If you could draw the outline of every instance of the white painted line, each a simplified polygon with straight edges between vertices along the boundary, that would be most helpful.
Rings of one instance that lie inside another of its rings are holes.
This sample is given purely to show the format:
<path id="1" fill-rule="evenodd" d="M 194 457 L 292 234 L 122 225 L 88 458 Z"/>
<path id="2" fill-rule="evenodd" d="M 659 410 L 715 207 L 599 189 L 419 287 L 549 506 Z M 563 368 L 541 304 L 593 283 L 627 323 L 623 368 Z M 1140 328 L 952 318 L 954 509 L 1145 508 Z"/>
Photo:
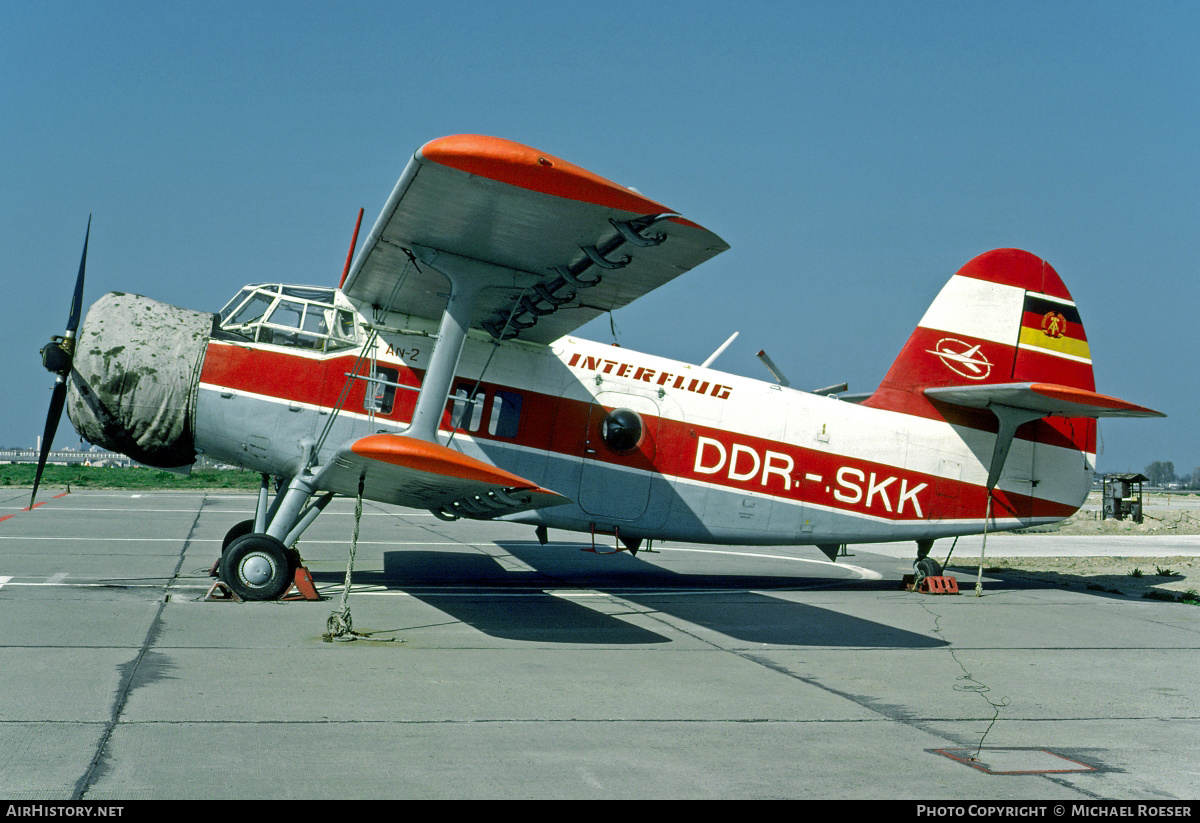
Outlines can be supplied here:
<path id="1" fill-rule="evenodd" d="M 0 576 L 0 589 L 13 578 L 10 576 Z"/>
<path id="2" fill-rule="evenodd" d="M 133 510 L 123 507 L 72 507 L 66 508 L 59 506 L 54 511 L 59 514 L 81 512 L 111 512 L 134 511 L 138 514 L 163 513 L 195 514 L 197 509 L 148 509 L 140 508 Z M 387 511 L 364 511 L 362 516 L 403 517 L 435 517 L 432 513 L 427 512 Z M 222 516 L 243 514 L 250 515 L 254 514 L 254 509 L 226 509 L 205 511 L 205 516 L 218 515 Z M 327 510 L 323 516 L 351 517 L 354 513 L 350 511 Z M 0 506 L 0 511 L 26 512 L 28 507 L 18 506 Z"/>
<path id="3" fill-rule="evenodd" d="M 410 587 L 405 590 L 393 590 L 378 588 L 359 590 L 357 583 L 350 588 L 353 596 L 415 597 L 419 599 L 426 596 L 439 599 L 464 598 L 529 598 L 549 596 L 571 600 L 606 599 L 610 600 L 639 596 L 672 597 L 710 597 L 715 595 L 744 594 L 777 595 L 782 592 L 815 590 L 834 586 L 844 581 L 835 580 L 806 586 L 791 586 L 781 589 L 725 588 L 683 590 L 648 587 L 624 587 L 599 590 L 562 591 L 532 588 L 527 591 L 516 592 L 479 586 L 463 591 L 447 591 L 443 589 Z M 318 587 L 318 593 L 329 596 L 334 593 L 340 595 L 342 588 L 340 584 Z M 171 588 L 206 588 L 190 586 L 174 586 Z"/>
<path id="4" fill-rule="evenodd" d="M 28 583 L 16 582 L 7 583 L 11 587 L 56 587 L 79 588 L 117 588 L 138 589 L 142 588 L 161 589 L 169 584 L 168 579 L 164 578 L 157 582 L 151 583 L 137 582 L 133 580 L 126 582 L 122 579 L 106 579 L 102 582 L 82 582 L 78 581 L 68 582 L 32 582 Z M 185 588 L 207 589 L 209 586 L 189 586 Z M 137 578 L 138 582 L 146 578 Z M 1 581 L 11 578 L 0 578 Z"/>
<path id="5" fill-rule="evenodd" d="M 390 589 L 385 586 L 372 584 L 352 584 L 351 593 L 355 596 L 378 596 L 408 598 L 477 598 L 481 596 L 509 599 L 543 597 L 549 596 L 570 600 L 610 599 L 634 596 L 647 596 L 702 597 L 735 593 L 753 593 L 776 594 L 780 591 L 810 590 L 836 585 L 838 581 L 829 581 L 824 583 L 784 589 L 719 588 L 673 589 L 658 587 L 625 586 L 602 590 L 572 590 L 531 588 L 522 591 L 500 590 L 486 586 L 455 586 L 453 590 L 437 587 L 408 587 L 404 589 Z M 106 579 L 100 582 L 86 582 L 79 580 L 54 584 L 47 582 L 8 582 L 8 587 L 36 588 L 47 587 L 84 588 L 167 589 L 172 592 L 189 591 L 207 591 L 211 586 L 211 582 L 195 583 L 162 579 L 154 582 L 138 582 L 143 580 Z M 343 588 L 341 584 L 331 584 L 316 587 L 319 593 L 326 596 L 340 595 Z M 0 577 L 0 586 L 12 578 Z"/>
<path id="6" fill-rule="evenodd" d="M 841 569 L 846 569 L 858 573 L 863 579 L 874 580 L 881 580 L 883 575 L 872 570 L 848 564 L 832 562 L 821 560 L 780 555 L 774 555 L 751 552 L 673 547 L 663 547 L 656 551 L 662 551 L 675 552 L 673 551 L 731 555 L 739 557 L 754 557 L 773 560 L 779 560 L 809 563 Z"/>
<path id="7" fill-rule="evenodd" d="M 76 536 L 18 536 L 0 535 L 0 540 L 31 541 L 35 540 L 50 541 L 138 542 L 167 542 L 180 543 L 184 542 L 184 537 L 168 538 L 106 537 Z M 473 547 L 479 545 L 492 545 L 480 543 L 468 543 L 461 541 L 364 541 L 360 540 L 357 545 L 387 545 L 404 546 L 408 545 L 421 546 L 428 545 Z M 306 545 L 334 545 L 349 544 L 349 540 L 304 540 Z M 222 538 L 190 538 L 189 543 L 209 543 L 222 542 Z"/>

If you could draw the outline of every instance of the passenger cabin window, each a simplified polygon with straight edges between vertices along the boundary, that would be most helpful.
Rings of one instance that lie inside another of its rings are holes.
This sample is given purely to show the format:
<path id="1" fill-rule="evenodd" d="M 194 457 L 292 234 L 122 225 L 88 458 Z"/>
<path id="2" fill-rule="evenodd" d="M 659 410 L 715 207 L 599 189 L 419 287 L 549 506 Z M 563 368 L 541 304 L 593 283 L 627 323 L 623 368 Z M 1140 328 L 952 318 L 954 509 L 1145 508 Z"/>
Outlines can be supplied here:
<path id="1" fill-rule="evenodd" d="M 481 391 L 472 397 L 470 388 L 464 386 L 457 388 L 450 401 L 450 428 L 474 432 L 480 431 L 485 405 L 485 393 Z"/>
<path id="2" fill-rule="evenodd" d="M 357 346 L 358 338 L 353 312 L 335 305 L 334 289 L 270 284 L 247 286 L 219 312 L 219 337 L 327 352 Z"/>
<path id="3" fill-rule="evenodd" d="M 488 425 L 489 434 L 507 438 L 516 437 L 518 432 L 522 399 L 521 395 L 513 392 L 497 390 L 493 398 L 491 412 Z"/>
<path id="4" fill-rule="evenodd" d="M 393 368 L 383 367 L 377 367 L 372 380 L 368 381 L 364 399 L 364 409 L 383 415 L 389 415 L 393 411 L 399 376 L 399 371 Z"/>
<path id="5" fill-rule="evenodd" d="M 448 401 L 441 426 L 460 432 L 475 433 L 481 432 L 485 426 L 488 434 L 504 438 L 517 437 L 523 396 L 517 393 L 500 389 L 492 390 L 485 387 L 476 388 L 475 382 L 464 382 L 456 386 Z"/>

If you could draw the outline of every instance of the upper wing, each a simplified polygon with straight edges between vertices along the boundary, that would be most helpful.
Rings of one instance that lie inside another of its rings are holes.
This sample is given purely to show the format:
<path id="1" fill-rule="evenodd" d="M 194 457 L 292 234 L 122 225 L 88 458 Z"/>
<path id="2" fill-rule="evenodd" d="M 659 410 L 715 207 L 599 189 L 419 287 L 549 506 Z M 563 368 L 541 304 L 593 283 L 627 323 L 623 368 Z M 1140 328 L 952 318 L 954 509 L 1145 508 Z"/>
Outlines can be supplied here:
<path id="1" fill-rule="evenodd" d="M 1046 416 L 1087 417 L 1165 417 L 1162 413 L 1112 397 L 1081 389 L 1058 384 L 1026 382 L 1022 383 L 994 384 L 927 388 L 923 392 L 930 398 L 966 407 L 985 408 L 996 405 L 1042 413 Z"/>
<path id="2" fill-rule="evenodd" d="M 721 238 L 635 192 L 533 148 L 493 137 L 462 135 L 432 140 L 414 154 L 365 242 L 343 288 L 348 297 L 418 317 L 439 318 L 446 303 L 446 280 L 421 261 L 437 250 L 497 266 L 476 306 L 472 327 L 489 329 L 493 335 L 547 343 L 567 334 L 600 314 L 625 305 L 729 247 Z"/>
<path id="3" fill-rule="evenodd" d="M 318 487 L 349 496 L 355 496 L 360 478 L 371 499 L 417 508 L 429 509 L 438 514 L 485 519 L 527 510 L 569 503 L 569 499 L 523 478 L 477 460 L 445 446 L 396 434 L 374 434 L 348 443 L 318 472 L 315 482 Z"/>

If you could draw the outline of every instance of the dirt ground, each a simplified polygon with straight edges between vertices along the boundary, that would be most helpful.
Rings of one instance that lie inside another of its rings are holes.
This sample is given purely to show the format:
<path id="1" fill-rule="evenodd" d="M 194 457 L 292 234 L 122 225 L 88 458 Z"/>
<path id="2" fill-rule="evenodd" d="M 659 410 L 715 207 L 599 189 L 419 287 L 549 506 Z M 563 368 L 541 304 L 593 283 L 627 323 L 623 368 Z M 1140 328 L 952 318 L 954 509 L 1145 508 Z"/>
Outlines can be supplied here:
<path id="1" fill-rule="evenodd" d="M 985 577 L 1000 578 L 1007 581 L 1025 581 L 1117 595 L 1176 601 L 1200 605 L 1200 558 L 1194 557 L 1039 557 L 989 558 L 984 568 Z M 958 579 L 960 590 L 972 590 L 979 565 L 951 563 L 945 571 Z"/>
<path id="2" fill-rule="evenodd" d="M 1115 556 L 1108 557 L 989 557 L 984 568 L 985 575 L 1011 580 L 1023 580 L 1123 596 L 1171 600 L 1200 605 L 1200 556 L 1153 557 Z M 1094 492 L 1080 511 L 1062 523 L 1019 531 L 1012 534 L 1103 535 L 1200 535 L 1200 494 L 1148 494 L 1143 497 L 1144 515 L 1141 525 L 1128 520 L 1101 520 L 1100 495 Z M 951 563 L 946 570 L 959 578 L 960 589 L 972 587 L 979 565 Z"/>
<path id="3" fill-rule="evenodd" d="M 1143 522 L 1139 524 L 1129 520 L 1101 519 L 1101 502 L 1099 494 L 1093 493 L 1079 511 L 1070 518 L 1057 524 L 1037 527 L 1015 533 L 1050 533 L 1064 535 L 1200 535 L 1200 495 L 1186 494 L 1161 494 L 1145 495 L 1143 499 Z"/>

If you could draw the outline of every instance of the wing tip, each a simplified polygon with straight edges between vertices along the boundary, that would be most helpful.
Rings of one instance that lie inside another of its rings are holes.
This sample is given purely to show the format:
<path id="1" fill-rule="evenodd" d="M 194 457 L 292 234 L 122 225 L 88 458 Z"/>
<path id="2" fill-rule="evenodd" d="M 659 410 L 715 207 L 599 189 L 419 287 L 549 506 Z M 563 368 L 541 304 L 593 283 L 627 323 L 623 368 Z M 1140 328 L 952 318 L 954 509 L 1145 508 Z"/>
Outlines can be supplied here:
<path id="1" fill-rule="evenodd" d="M 631 189 L 614 182 L 574 164 L 530 146 L 502 138 L 471 134 L 458 134 L 434 139 L 423 145 L 416 154 L 422 160 L 528 190 L 592 204 L 640 215 L 666 212 L 671 210 Z M 678 216 L 673 221 L 692 226 L 698 225 Z"/>

